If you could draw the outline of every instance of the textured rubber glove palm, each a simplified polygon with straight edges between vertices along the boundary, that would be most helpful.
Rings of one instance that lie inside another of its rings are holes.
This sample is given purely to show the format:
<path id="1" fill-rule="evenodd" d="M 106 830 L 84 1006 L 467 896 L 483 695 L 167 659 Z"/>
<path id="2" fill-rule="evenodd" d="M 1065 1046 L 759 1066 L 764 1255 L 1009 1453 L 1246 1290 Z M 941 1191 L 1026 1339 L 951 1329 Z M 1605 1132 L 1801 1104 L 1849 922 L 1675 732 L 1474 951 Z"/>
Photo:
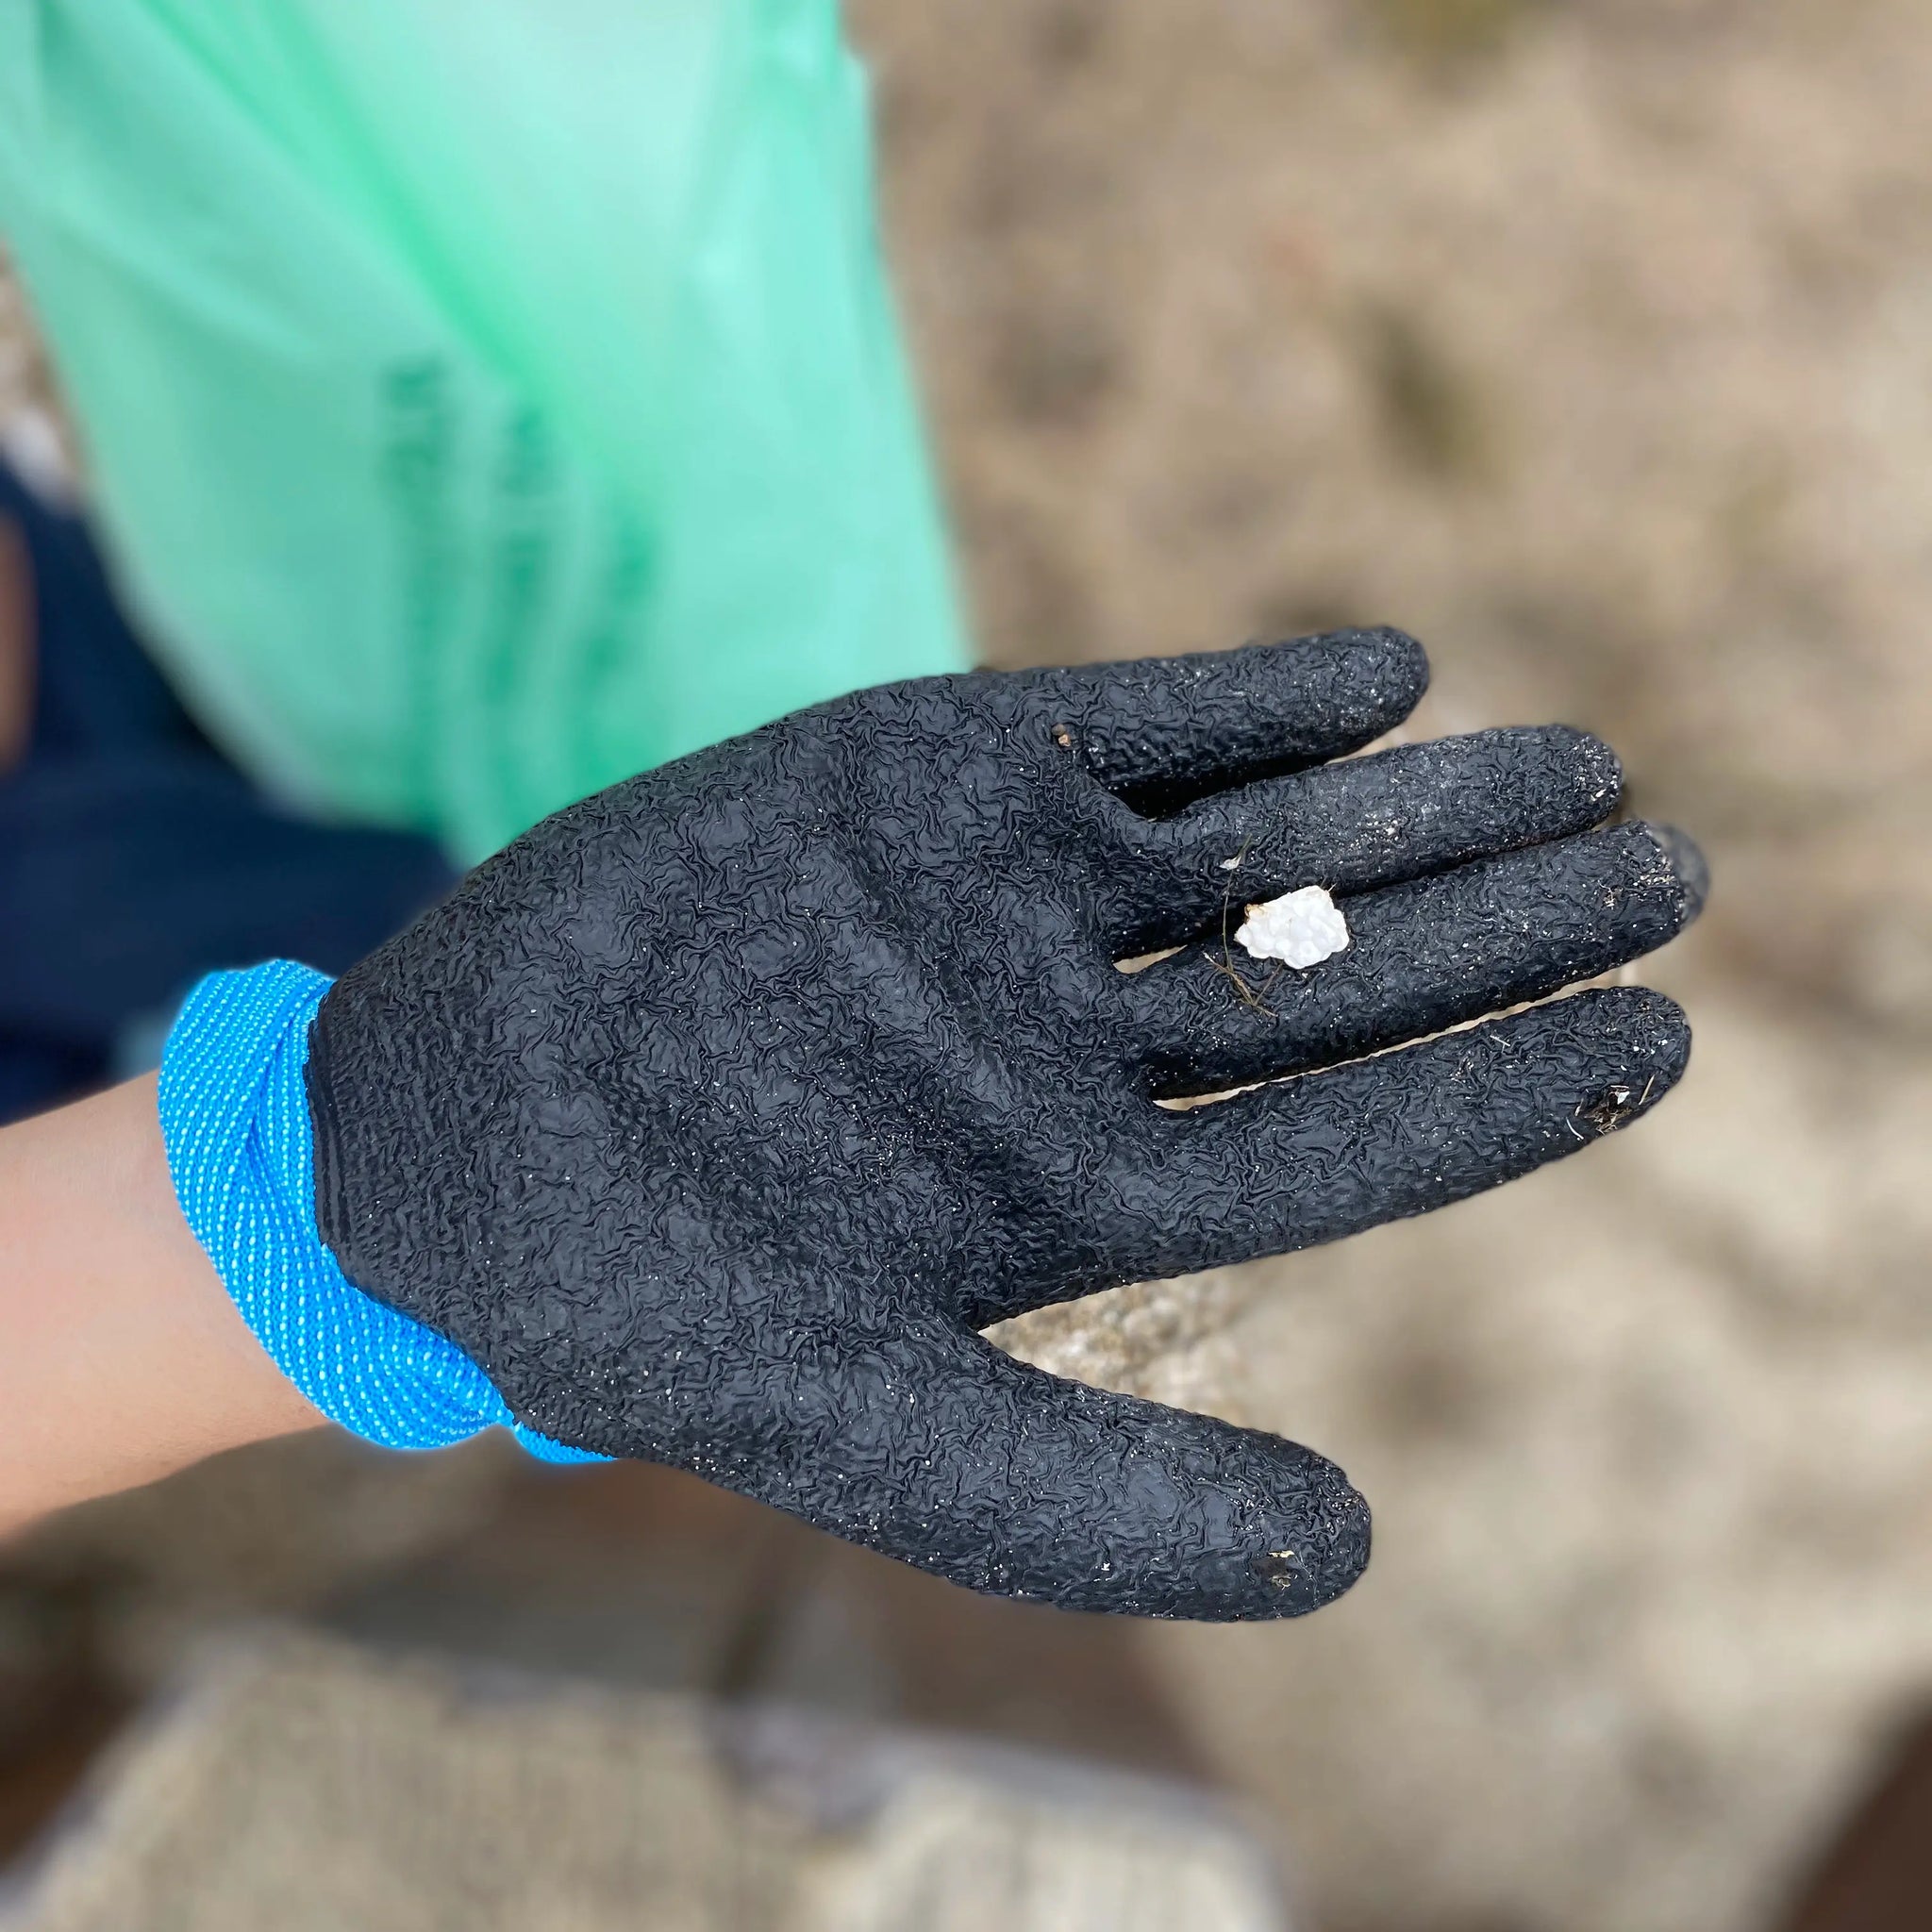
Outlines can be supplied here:
<path id="1" fill-rule="evenodd" d="M 1368 1510 L 1334 1466 L 1287 1441 L 1061 1381 L 1005 1357 L 974 1332 L 996 1319 L 1106 1288 L 1296 1249 L 1466 1196 L 1569 1153 L 1655 1103 L 1682 1072 L 1689 1038 L 1678 1010 L 1649 991 L 1599 991 L 1384 1053 L 1598 973 L 1667 941 L 1698 908 L 1695 853 L 1641 824 L 1591 833 L 1619 797 L 1613 755 L 1570 729 L 1502 730 L 1327 764 L 1397 724 L 1425 687 L 1426 660 L 1398 633 L 1374 632 L 1174 660 L 924 681 L 860 692 L 639 777 L 550 819 L 477 871 L 452 898 L 337 983 L 315 1020 L 308 1062 L 320 1230 L 353 1283 L 447 1337 L 481 1365 L 522 1422 L 568 1445 L 675 1464 L 967 1586 L 1082 1608 L 1224 1620 L 1294 1615 L 1338 1595 L 1367 1560 Z M 1226 909 L 1314 881 L 1343 896 L 1355 944 L 1306 974 L 1226 972 Z M 1301 1074 L 1192 1111 L 1156 1101 Z M 1116 960 L 1194 941 L 1185 952 L 1131 975 Z"/>

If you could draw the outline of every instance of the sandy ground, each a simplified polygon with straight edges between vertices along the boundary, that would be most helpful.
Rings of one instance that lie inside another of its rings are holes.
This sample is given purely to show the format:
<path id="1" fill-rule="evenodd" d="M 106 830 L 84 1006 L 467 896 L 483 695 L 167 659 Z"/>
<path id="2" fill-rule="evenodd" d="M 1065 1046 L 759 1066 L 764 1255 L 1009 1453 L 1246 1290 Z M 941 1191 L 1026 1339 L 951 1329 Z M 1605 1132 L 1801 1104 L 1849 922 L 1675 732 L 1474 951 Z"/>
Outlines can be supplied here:
<path id="1" fill-rule="evenodd" d="M 1720 883 L 1708 920 L 1651 975 L 1691 1008 L 1698 1058 L 1682 1093 L 1641 1133 L 1498 1198 L 1189 1291 L 1134 1291 L 1123 1330 L 1048 1333 L 1058 1359 L 1300 1436 L 1341 1460 L 1377 1506 L 1376 1564 L 1347 1602 L 1293 1631 L 1151 1633 L 1230 1771 L 1269 1805 L 1330 1926 L 1657 1931 L 1753 1925 L 1833 1819 L 1873 1743 L 1932 1679 L 1932 184 L 1916 127 L 1932 73 L 1932 22 L 1909 1 L 1514 5 L 936 3 L 861 13 L 880 66 L 891 219 L 990 649 L 1003 662 L 1212 644 L 1341 618 L 1403 623 L 1435 649 L 1434 728 L 1555 715 L 1602 730 L 1625 752 L 1639 809 L 1682 820 L 1708 843 Z"/>
<path id="2" fill-rule="evenodd" d="M 1604 731 L 1626 754 L 1637 808 L 1693 827 L 1718 869 L 1711 913 L 1650 975 L 1691 1008 L 1698 1058 L 1681 1094 L 1640 1133 L 1499 1196 L 1314 1256 L 1122 1298 L 1103 1320 L 1047 1320 L 1024 1345 L 1084 1373 L 1291 1432 L 1342 1461 L 1377 1506 L 1376 1564 L 1352 1597 L 1304 1626 L 1148 1632 L 1149 1653 L 1288 1850 L 1326 1932 L 1725 1932 L 1762 1925 L 1894 1725 L 1932 1687 L 1932 177 L 1923 157 L 1932 25 L 1915 0 L 932 0 L 917 9 L 864 0 L 855 23 L 877 62 L 891 228 L 989 655 L 1003 664 L 1211 645 L 1346 620 L 1400 622 L 1437 653 L 1429 729 L 1557 716 Z M 401 1471 L 308 1447 L 235 1464 L 65 1528 L 163 1581 L 147 1635 L 225 1602 L 298 1602 L 334 1564 L 375 1568 L 489 1492 L 491 1451 Z"/>

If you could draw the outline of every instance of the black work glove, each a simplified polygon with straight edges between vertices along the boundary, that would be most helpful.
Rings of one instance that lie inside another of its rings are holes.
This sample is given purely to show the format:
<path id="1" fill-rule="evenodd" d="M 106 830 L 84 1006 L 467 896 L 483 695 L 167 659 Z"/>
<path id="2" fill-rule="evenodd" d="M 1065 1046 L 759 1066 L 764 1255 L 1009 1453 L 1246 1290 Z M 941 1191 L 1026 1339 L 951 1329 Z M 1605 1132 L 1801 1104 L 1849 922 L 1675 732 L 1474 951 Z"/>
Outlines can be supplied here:
<path id="1" fill-rule="evenodd" d="M 1424 653 L 1398 632 L 1374 631 L 1167 660 L 927 680 L 858 692 L 620 785 L 538 825 L 332 989 L 316 1018 L 308 1058 L 320 1231 L 354 1284 L 452 1341 L 484 1369 L 520 1420 L 565 1444 L 673 1464 L 973 1589 L 1085 1609 L 1227 1621 L 1300 1614 L 1345 1591 L 1369 1556 L 1369 1511 L 1335 1467 L 1289 1441 L 1063 1381 L 1007 1357 L 974 1332 L 1005 1317 L 1114 1286 L 1284 1253 L 1460 1199 L 1573 1152 L 1652 1107 L 1684 1071 L 1690 1037 L 1677 1008 L 1648 991 L 1595 991 L 1464 1031 L 1444 1031 L 1602 973 L 1666 942 L 1700 909 L 1702 864 L 1685 841 L 1637 823 L 1591 832 L 1618 804 L 1619 764 L 1605 745 L 1570 728 L 1503 729 L 1336 762 L 1403 719 L 1426 686 Z M 1274 970 L 1225 943 L 1229 910 L 1315 882 L 1341 897 L 1354 944 L 1306 973 Z M 1191 1111 L 1156 1101 L 1273 1082 Z M 1187 950 L 1131 975 L 1114 962 L 1174 945 Z"/>

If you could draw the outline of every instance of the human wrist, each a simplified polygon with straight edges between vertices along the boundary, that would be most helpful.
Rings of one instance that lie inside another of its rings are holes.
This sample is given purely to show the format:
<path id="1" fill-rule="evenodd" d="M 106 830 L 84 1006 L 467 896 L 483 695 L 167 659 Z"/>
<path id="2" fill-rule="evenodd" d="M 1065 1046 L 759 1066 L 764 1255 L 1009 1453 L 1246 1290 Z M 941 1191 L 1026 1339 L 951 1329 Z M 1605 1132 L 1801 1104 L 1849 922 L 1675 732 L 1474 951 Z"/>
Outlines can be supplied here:
<path id="1" fill-rule="evenodd" d="M 53 1508 L 156 1479 L 212 1454 L 316 1425 L 322 1419 L 268 1358 L 245 1326 L 179 1211 L 170 1180 L 150 1076 L 0 1132 L 0 1415 L 5 1417 L 6 1455 L 0 1457 L 0 1535 Z"/>

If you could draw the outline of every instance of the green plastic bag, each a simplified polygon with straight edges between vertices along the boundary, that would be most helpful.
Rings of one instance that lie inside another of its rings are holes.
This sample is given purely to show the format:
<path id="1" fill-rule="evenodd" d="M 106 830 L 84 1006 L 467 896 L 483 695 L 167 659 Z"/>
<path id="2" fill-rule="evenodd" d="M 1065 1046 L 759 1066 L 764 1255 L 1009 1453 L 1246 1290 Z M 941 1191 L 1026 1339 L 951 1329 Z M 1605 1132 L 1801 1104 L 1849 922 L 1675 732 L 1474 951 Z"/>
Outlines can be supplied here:
<path id="1" fill-rule="evenodd" d="M 209 728 L 263 779 L 313 807 L 436 831 L 472 858 L 602 784 L 841 691 L 966 661 L 944 541 L 875 237 L 865 78 L 841 40 L 835 0 L 0 0 L 0 230 L 22 270 L 82 435 L 96 503 L 127 594 Z"/>

